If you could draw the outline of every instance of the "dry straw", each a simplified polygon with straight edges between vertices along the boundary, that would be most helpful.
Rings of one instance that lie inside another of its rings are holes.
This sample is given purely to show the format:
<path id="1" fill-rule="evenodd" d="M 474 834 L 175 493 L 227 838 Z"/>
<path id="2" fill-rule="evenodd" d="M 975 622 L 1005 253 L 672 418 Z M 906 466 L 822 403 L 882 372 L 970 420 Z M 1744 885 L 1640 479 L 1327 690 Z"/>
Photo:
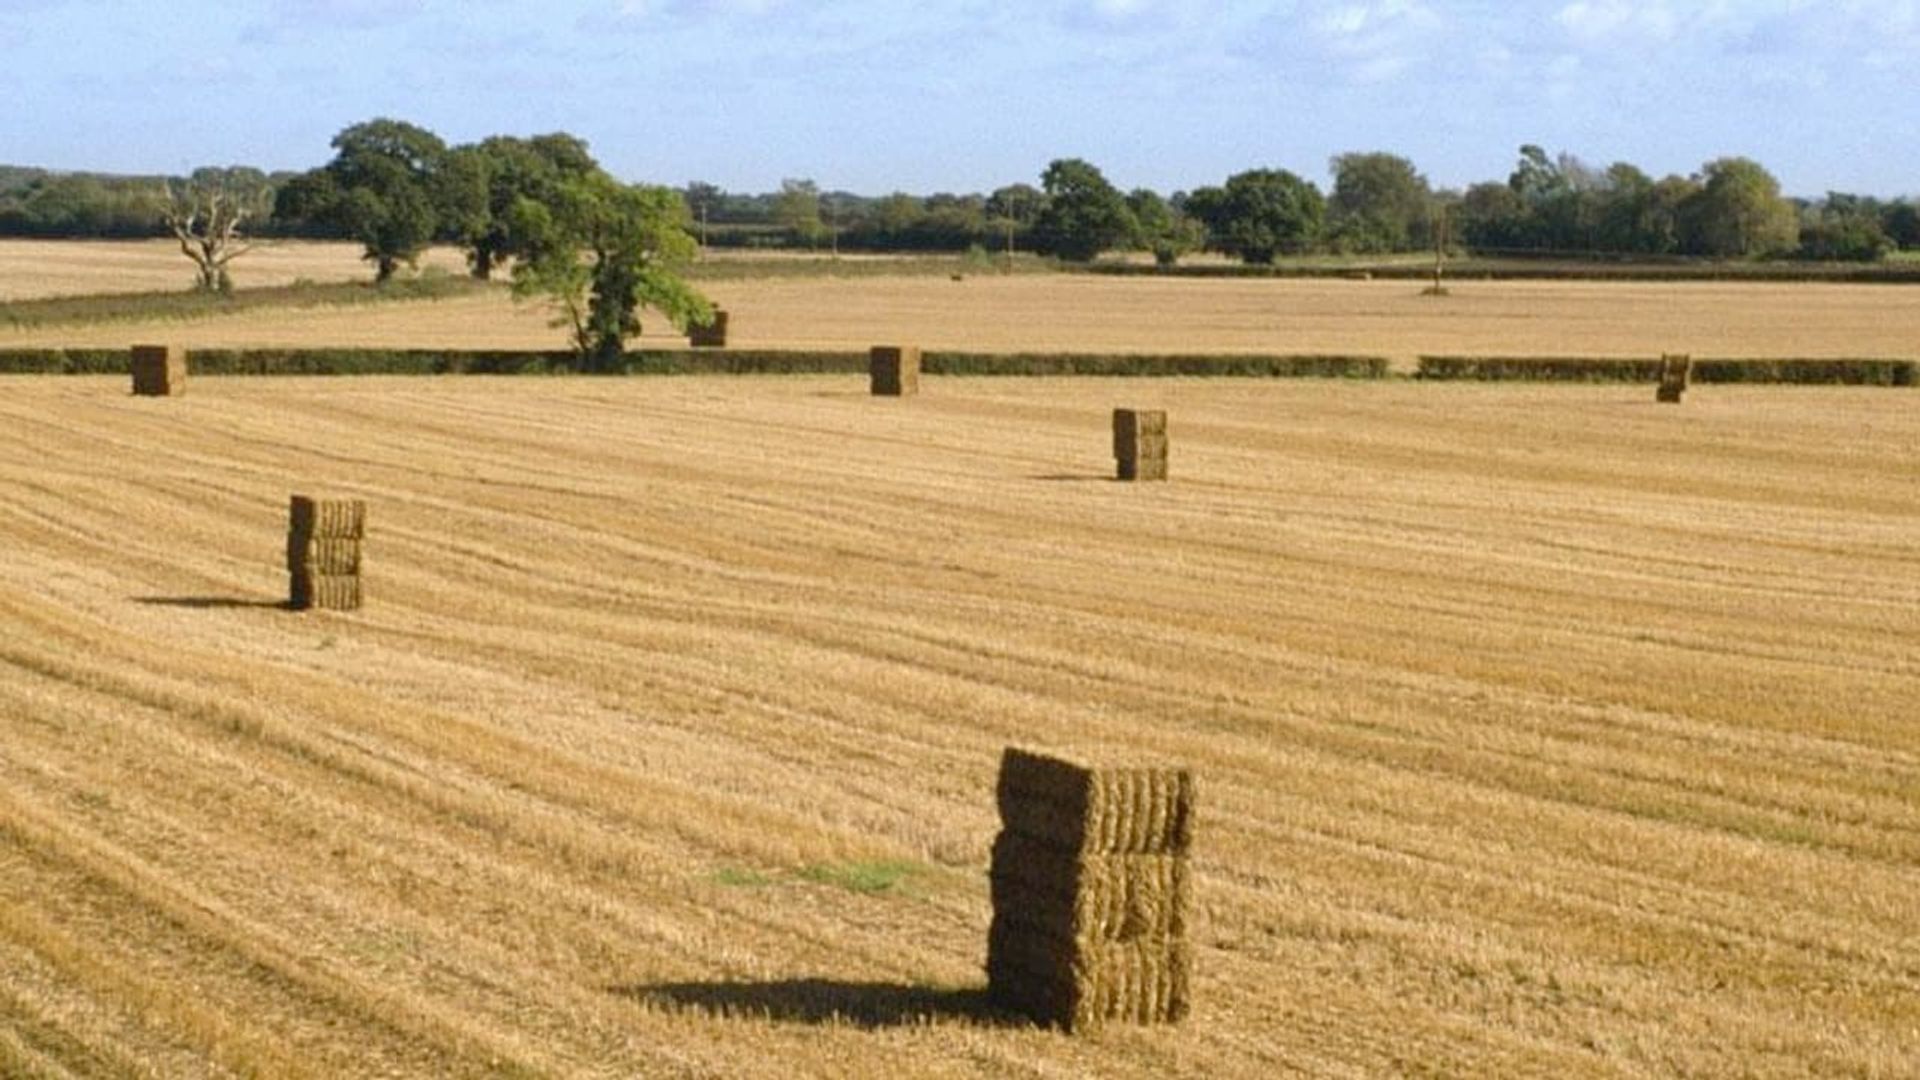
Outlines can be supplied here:
<path id="1" fill-rule="evenodd" d="M 727 346 L 729 315 L 725 309 L 715 308 L 713 314 L 712 322 L 705 326 L 694 324 L 688 327 L 690 346 L 697 348 L 718 348 Z"/>
<path id="2" fill-rule="evenodd" d="M 1005 829 L 1065 851 L 1152 854 L 1184 854 L 1191 845 L 1196 794 L 1192 774 L 1184 769 L 1144 767 L 1095 768 L 1010 747 L 1004 752 L 996 796 Z"/>
<path id="3" fill-rule="evenodd" d="M 1113 445 L 1119 479 L 1127 481 L 1150 480 L 1166 480 L 1168 476 L 1167 462 L 1169 457 L 1166 412 L 1158 410 L 1115 409 L 1113 413 Z"/>
<path id="4" fill-rule="evenodd" d="M 343 610 L 359 609 L 363 600 L 361 577 L 366 508 L 362 500 L 324 499 L 295 495 L 290 498 L 287 564 L 290 574 L 290 606 L 296 610 L 322 609 Z"/>
<path id="5" fill-rule="evenodd" d="M 923 354 L 918 346 L 875 346 L 870 349 L 870 393 L 875 396 L 905 396 L 918 394 Z"/>
<path id="6" fill-rule="evenodd" d="M 1690 356 L 1682 354 L 1663 354 L 1661 369 L 1661 381 L 1656 396 L 1657 402 L 1679 404 L 1689 385 L 1692 363 Z"/>
<path id="7" fill-rule="evenodd" d="M 185 351 L 177 346 L 151 345 L 137 345 L 132 347 L 130 361 L 133 394 L 144 396 L 176 396 L 185 393 L 188 369 Z"/>
<path id="8" fill-rule="evenodd" d="M 1186 941 L 1192 888 L 1186 857 L 1192 843 L 1195 787 L 1187 770 L 1144 767 L 1095 767 L 1008 747 L 1003 756 L 997 794 L 1003 829 L 994 847 L 990 881 L 994 912 L 988 946 L 989 995 L 999 1003 L 1043 1023 L 1077 1031 L 1115 1020 L 1147 1023 L 1177 1020 L 1188 1013 L 1191 960 Z"/>

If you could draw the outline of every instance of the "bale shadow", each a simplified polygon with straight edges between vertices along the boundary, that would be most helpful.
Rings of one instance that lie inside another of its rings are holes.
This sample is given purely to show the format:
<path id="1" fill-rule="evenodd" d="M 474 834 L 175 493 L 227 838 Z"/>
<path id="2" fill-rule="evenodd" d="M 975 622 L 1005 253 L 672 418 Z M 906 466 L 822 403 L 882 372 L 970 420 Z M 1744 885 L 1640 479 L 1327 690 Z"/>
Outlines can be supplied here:
<path id="1" fill-rule="evenodd" d="M 291 603 L 286 600 L 265 600 L 234 597 L 204 596 L 144 596 L 134 598 L 135 602 L 152 606 L 164 606 L 200 610 L 231 609 L 268 609 L 291 610 Z"/>
<path id="2" fill-rule="evenodd" d="M 887 983 L 808 978 L 759 982 L 727 981 L 648 984 L 607 987 L 610 993 L 670 1009 L 703 1013 L 720 1018 L 759 1018 L 779 1022 L 818 1025 L 840 1023 L 871 1029 L 912 1025 L 941 1020 L 959 1020 L 982 1026 L 1029 1026 L 1031 1022 L 991 1006 L 985 988 L 951 990 Z"/>

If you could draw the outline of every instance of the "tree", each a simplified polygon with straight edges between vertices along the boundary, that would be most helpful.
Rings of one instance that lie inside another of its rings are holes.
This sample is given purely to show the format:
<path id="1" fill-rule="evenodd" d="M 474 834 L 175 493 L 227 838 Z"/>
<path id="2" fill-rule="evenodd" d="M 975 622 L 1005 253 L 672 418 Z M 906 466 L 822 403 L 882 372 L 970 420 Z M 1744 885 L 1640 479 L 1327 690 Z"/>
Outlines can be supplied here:
<path id="1" fill-rule="evenodd" d="M 1798 244 L 1798 220 L 1793 206 L 1781 196 L 1778 181 L 1759 164 L 1747 158 L 1731 157 L 1708 162 L 1702 169 L 1700 190 L 1690 202 L 1688 219 L 1693 247 L 1698 253 L 1716 257 L 1758 257 L 1792 250 Z"/>
<path id="2" fill-rule="evenodd" d="M 196 288 L 208 292 L 229 292 L 233 288 L 227 264 L 252 248 L 241 231 L 246 222 L 264 209 L 267 202 L 266 178 L 258 169 L 235 167 L 198 169 L 185 180 L 169 181 L 166 186 L 167 204 L 162 216 L 164 223 L 177 240 L 183 253 L 196 265 Z"/>
<path id="3" fill-rule="evenodd" d="M 1279 254 L 1309 251 L 1321 235 L 1326 203 L 1316 186 L 1286 170 L 1255 169 L 1236 174 L 1220 189 L 1200 189 L 1187 198 L 1188 211 L 1201 215 L 1209 230 L 1212 247 L 1250 263 L 1271 263 Z"/>
<path id="4" fill-rule="evenodd" d="M 553 325 L 567 328 L 582 370 L 604 372 L 619 369 L 626 340 L 641 333 L 640 311 L 645 307 L 661 312 L 676 329 L 712 320 L 713 306 L 684 280 L 682 273 L 697 253 L 686 205 L 678 193 L 665 187 L 621 184 L 599 171 L 561 181 L 549 203 L 520 198 L 514 209 L 514 227 L 523 244 L 523 255 L 513 267 L 515 297 L 547 297 L 560 311 Z"/>
<path id="5" fill-rule="evenodd" d="M 1142 188 L 1129 193 L 1126 199 L 1136 227 L 1135 244 L 1153 253 L 1156 263 L 1162 266 L 1173 266 L 1184 255 L 1200 248 L 1206 240 L 1205 228 L 1177 210 L 1155 192 Z"/>
<path id="6" fill-rule="evenodd" d="M 1031 227 L 1036 250 L 1074 262 L 1089 262 L 1103 252 L 1124 245 L 1136 230 L 1123 197 L 1094 165 L 1079 159 L 1059 159 L 1051 162 L 1041 177 L 1045 201 Z"/>
<path id="7" fill-rule="evenodd" d="M 1387 153 L 1349 153 L 1332 158 L 1331 170 L 1336 180 L 1327 205 L 1333 244 L 1346 252 L 1387 252 L 1404 251 L 1426 246 L 1432 194 L 1428 182 L 1408 159 Z"/>
<path id="8" fill-rule="evenodd" d="M 1903 250 L 1920 247 L 1920 207 L 1909 201 L 1901 201 L 1888 204 L 1882 209 L 1882 228 L 1888 239 Z"/>
<path id="9" fill-rule="evenodd" d="M 818 185 L 810 179 L 784 179 L 782 183 L 776 206 L 776 219 L 788 229 L 796 240 L 804 241 L 810 248 L 815 248 L 826 232 L 821 215 L 821 197 Z"/>
<path id="10" fill-rule="evenodd" d="M 590 174 L 598 168 L 583 140 L 563 132 L 526 138 L 496 136 L 452 151 L 441 181 L 442 212 L 454 222 L 452 238 L 468 249 L 467 257 L 474 277 L 487 281 L 495 267 L 521 254 L 525 244 L 513 229 L 515 204 L 523 198 L 539 202 L 551 201 L 561 182 Z"/>
<path id="11" fill-rule="evenodd" d="M 1522 246 L 1525 205 L 1509 184 L 1488 181 L 1471 185 L 1463 195 L 1456 217 L 1459 233 L 1470 247 L 1487 250 L 1507 249 Z"/>
<path id="12" fill-rule="evenodd" d="M 389 281 L 400 263 L 412 264 L 437 234 L 451 201 L 445 179 L 447 151 L 443 142 L 431 132 L 405 122 L 382 118 L 345 128 L 331 143 L 337 154 L 325 167 L 283 188 L 274 215 L 283 221 L 321 223 L 363 244 L 364 258 L 376 264 L 376 282 Z"/>
<path id="13" fill-rule="evenodd" d="M 988 196 L 984 206 L 988 224 L 1004 236 L 1005 253 L 1010 262 L 1014 251 L 1016 234 L 1030 229 L 1043 207 L 1045 196 L 1041 190 L 1025 183 L 1018 183 L 998 188 Z"/>
<path id="14" fill-rule="evenodd" d="M 1830 192 L 1822 202 L 1808 206 L 1801 218 L 1797 258 L 1813 260 L 1869 262 L 1881 260 L 1896 245 L 1883 230 L 1883 209 L 1878 201 L 1870 197 Z"/>

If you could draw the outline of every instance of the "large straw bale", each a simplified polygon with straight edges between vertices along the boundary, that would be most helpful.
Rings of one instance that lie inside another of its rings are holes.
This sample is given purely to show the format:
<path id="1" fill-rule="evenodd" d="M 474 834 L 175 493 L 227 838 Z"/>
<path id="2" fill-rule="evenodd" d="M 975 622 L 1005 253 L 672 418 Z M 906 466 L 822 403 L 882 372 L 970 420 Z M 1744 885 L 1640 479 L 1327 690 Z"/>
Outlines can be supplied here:
<path id="1" fill-rule="evenodd" d="M 1142 940 L 1113 943 L 1074 943 L 1032 934 L 996 919 L 989 933 L 988 963 L 989 997 L 999 1006 L 1024 1014 L 1037 1022 L 1074 1031 L 1088 1030 L 1107 1022 L 1160 1023 L 1181 1020 L 1191 1011 L 1191 953 L 1185 942 Z"/>
<path id="2" fill-rule="evenodd" d="M 919 346 L 873 346 L 870 350 L 870 393 L 875 396 L 904 396 L 917 394 L 922 364 L 922 352 Z"/>
<path id="3" fill-rule="evenodd" d="M 1656 395 L 1657 401 L 1663 403 L 1680 403 L 1689 385 L 1692 368 L 1691 355 L 1679 354 L 1663 354 L 1661 369 L 1661 382 Z"/>
<path id="4" fill-rule="evenodd" d="M 1114 455 L 1117 460 L 1139 460 L 1165 459 L 1168 455 L 1168 438 L 1165 434 L 1155 435 L 1132 435 L 1123 440 L 1117 437 Z"/>
<path id="5" fill-rule="evenodd" d="M 296 537 L 301 544 L 310 538 L 321 537 L 358 539 L 364 536 L 366 515 L 365 501 L 352 499 L 321 499 L 293 494 L 290 505 L 290 545 Z"/>
<path id="6" fill-rule="evenodd" d="M 362 607 L 362 578 L 357 574 L 317 574 L 299 570 L 292 573 L 290 605 L 295 610 L 323 609 L 336 610 L 353 610 Z"/>
<path id="7" fill-rule="evenodd" d="M 1008 747 L 1002 758 L 997 794 L 1002 823 L 1007 830 L 1063 851 L 1134 854 L 1183 854 L 1190 848 L 1196 789 L 1191 771 L 1176 768 L 1132 767 L 1093 768 L 1059 758 Z"/>
<path id="8" fill-rule="evenodd" d="M 185 351 L 177 346 L 155 345 L 137 345 L 132 347 L 130 361 L 133 394 L 144 396 L 177 396 L 185 392 L 188 369 Z"/>
<path id="9" fill-rule="evenodd" d="M 990 878 L 992 904 L 997 918 L 1043 936 L 1090 941 L 1178 938 L 1186 934 L 1190 887 L 1186 856 L 1066 852 L 1011 831 L 1002 831 L 993 848 Z"/>
<path id="10" fill-rule="evenodd" d="M 1116 408 L 1113 412 L 1113 427 L 1117 451 L 1121 439 L 1150 435 L 1165 435 L 1167 431 L 1167 413 L 1163 410 L 1141 410 Z"/>
<path id="11" fill-rule="evenodd" d="M 287 563 L 289 570 L 306 570 L 312 573 L 331 575 L 361 573 L 363 540 L 357 538 L 324 536 L 303 536 L 297 533 L 289 533 Z"/>
<path id="12" fill-rule="evenodd" d="M 1163 455 L 1158 457 L 1129 459 L 1119 459 L 1117 463 L 1117 479 L 1124 481 L 1167 481 L 1169 476 L 1167 456 Z"/>
<path id="13" fill-rule="evenodd" d="M 689 325 L 688 332 L 690 345 L 695 348 L 715 348 L 727 346 L 729 315 L 725 309 L 716 308 L 713 313 L 713 322 L 707 326 Z"/>

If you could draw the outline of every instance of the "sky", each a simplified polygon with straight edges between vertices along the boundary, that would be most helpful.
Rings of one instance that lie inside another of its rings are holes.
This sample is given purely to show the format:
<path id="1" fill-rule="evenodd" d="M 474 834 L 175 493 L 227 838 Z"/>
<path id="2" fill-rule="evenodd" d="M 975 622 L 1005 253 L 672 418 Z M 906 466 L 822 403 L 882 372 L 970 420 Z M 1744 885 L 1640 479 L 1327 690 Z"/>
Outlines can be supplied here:
<path id="1" fill-rule="evenodd" d="M 1053 158 L 1085 157 L 1122 188 L 1190 189 L 1250 168 L 1288 168 L 1325 186 L 1334 154 L 1380 150 L 1407 156 L 1438 186 L 1505 179 L 1523 142 L 1571 153 L 1596 166 L 1627 160 L 1656 175 L 1695 172 L 1710 159 L 1737 154 L 1761 161 L 1797 196 L 1836 190 L 1895 196 L 1920 193 L 1920 0 L 817 0 L 0 0 L 0 163 L 107 172 L 180 173 L 208 163 L 304 170 L 324 163 L 339 129 L 380 115 L 409 120 L 456 144 L 492 135 L 566 131 L 587 139 L 600 162 L 622 179 L 764 192 L 793 177 L 856 193 L 980 191 L 1037 178 Z"/>

